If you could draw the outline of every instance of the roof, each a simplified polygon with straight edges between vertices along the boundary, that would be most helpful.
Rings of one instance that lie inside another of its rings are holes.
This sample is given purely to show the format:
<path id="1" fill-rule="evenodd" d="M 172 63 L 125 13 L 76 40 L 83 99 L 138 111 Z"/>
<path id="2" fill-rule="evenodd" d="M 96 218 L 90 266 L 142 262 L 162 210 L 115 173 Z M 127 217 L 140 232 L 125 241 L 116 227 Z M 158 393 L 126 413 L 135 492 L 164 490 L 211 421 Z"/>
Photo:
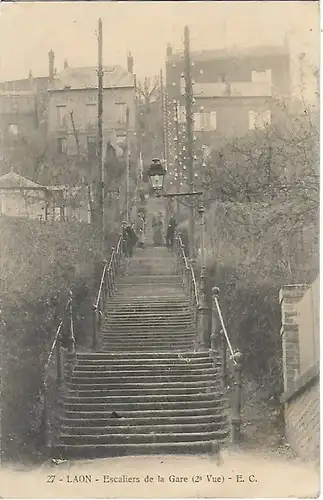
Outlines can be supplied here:
<path id="1" fill-rule="evenodd" d="M 43 186 L 28 179 L 12 171 L 0 177 L 0 188 L 29 188 L 33 189 L 34 188 L 39 189 L 43 188 Z"/>
<path id="2" fill-rule="evenodd" d="M 277 56 L 277 55 L 284 56 L 289 56 L 289 52 L 286 45 L 280 45 L 278 46 L 266 46 L 244 47 L 242 48 L 235 46 L 223 49 L 195 51 L 191 51 L 191 57 L 192 61 L 208 61 L 216 59 L 222 59 L 240 57 L 254 57 Z M 167 59 L 170 61 L 183 59 L 183 51 L 177 51 L 172 53 Z"/>
<path id="3" fill-rule="evenodd" d="M 78 68 L 67 68 L 55 76 L 52 84 L 49 90 L 79 89 L 98 88 L 98 82 L 97 67 L 80 67 Z M 103 80 L 103 87 L 106 88 L 134 87 L 134 78 L 133 74 L 128 72 L 118 65 L 113 66 L 104 66 L 103 69 L 104 73 Z"/>
<path id="4" fill-rule="evenodd" d="M 0 87 L 2 90 L 15 91 L 25 91 L 37 89 L 38 90 L 46 90 L 48 86 L 49 82 L 49 77 L 35 77 L 10 81 L 0 82 Z"/>

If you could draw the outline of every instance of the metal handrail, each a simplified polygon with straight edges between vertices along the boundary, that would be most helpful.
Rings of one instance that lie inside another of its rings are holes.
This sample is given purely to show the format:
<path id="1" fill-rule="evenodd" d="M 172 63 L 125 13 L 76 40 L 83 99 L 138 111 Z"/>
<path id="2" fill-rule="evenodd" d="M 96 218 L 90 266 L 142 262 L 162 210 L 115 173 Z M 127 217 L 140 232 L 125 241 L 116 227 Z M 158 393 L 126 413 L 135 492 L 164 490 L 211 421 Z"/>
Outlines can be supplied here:
<path id="1" fill-rule="evenodd" d="M 72 302 L 72 296 L 70 296 L 64 308 L 63 318 L 61 320 L 58 327 L 57 328 L 56 332 L 49 354 L 47 358 L 47 362 L 45 364 L 44 368 L 45 378 L 45 382 L 47 378 L 47 373 L 46 373 L 50 363 L 57 343 L 60 337 L 60 335 L 65 319 L 65 314 Z"/>
<path id="2" fill-rule="evenodd" d="M 212 290 L 213 303 L 216 307 L 212 306 L 212 326 L 210 356 L 213 358 L 214 367 L 218 367 L 218 362 L 216 353 L 219 351 L 221 355 L 220 372 L 222 387 L 227 390 L 230 386 L 228 386 L 228 375 L 227 370 L 228 366 L 227 359 L 227 349 L 228 347 L 233 365 L 234 384 L 233 385 L 234 396 L 232 399 L 232 405 L 231 428 L 233 442 L 239 442 L 241 438 L 241 417 L 242 395 L 242 353 L 238 350 L 234 351 L 226 328 L 224 322 L 219 302 L 219 288 L 215 287 Z"/>
<path id="3" fill-rule="evenodd" d="M 51 349 L 50 349 L 46 364 L 45 364 L 44 368 L 45 376 L 45 381 L 47 378 L 47 370 L 51 361 L 53 354 L 55 348 L 60 336 L 61 331 L 64 321 L 64 319 L 62 319 L 56 331 L 56 332 L 52 345 Z"/>
<path id="4" fill-rule="evenodd" d="M 195 301 L 197 305 L 199 304 L 199 300 L 198 289 L 195 275 L 194 270 L 192 265 L 189 266 L 191 273 L 191 277 L 193 284 L 194 295 Z"/>
<path id="5" fill-rule="evenodd" d="M 232 345 L 229 338 L 224 322 L 221 310 L 218 299 L 219 298 L 215 296 L 214 299 L 221 325 L 221 328 L 223 332 L 229 349 L 233 363 L 236 364 L 237 364 L 237 362 L 235 358 L 235 354 L 233 350 Z"/>
<path id="6" fill-rule="evenodd" d="M 113 247 L 109 261 L 103 261 L 104 264 L 100 280 L 100 283 L 95 302 L 92 307 L 92 318 L 93 340 L 93 349 L 96 349 L 97 345 L 97 334 L 101 327 L 101 316 L 105 307 L 107 296 L 112 296 L 114 293 L 116 284 L 116 280 L 120 267 L 121 261 L 124 256 L 123 241 L 123 232 L 120 233 L 115 250 Z"/>
<path id="7" fill-rule="evenodd" d="M 62 344 L 61 334 L 64 323 L 66 319 L 65 314 L 69 313 L 69 328 L 64 339 L 69 355 L 75 355 L 75 344 L 73 318 L 73 296 L 70 290 L 69 297 L 64 307 L 63 316 L 56 330 L 55 334 L 44 368 L 44 375 L 38 395 L 41 399 L 43 401 L 41 409 L 42 413 L 42 427 L 45 445 L 50 445 L 51 435 L 51 406 L 49 403 L 50 395 L 48 379 L 50 372 L 49 368 L 56 350 L 56 372 L 54 378 L 57 385 L 59 386 L 64 379 L 64 364 L 61 350 Z M 68 360 L 73 363 L 73 356 Z"/>

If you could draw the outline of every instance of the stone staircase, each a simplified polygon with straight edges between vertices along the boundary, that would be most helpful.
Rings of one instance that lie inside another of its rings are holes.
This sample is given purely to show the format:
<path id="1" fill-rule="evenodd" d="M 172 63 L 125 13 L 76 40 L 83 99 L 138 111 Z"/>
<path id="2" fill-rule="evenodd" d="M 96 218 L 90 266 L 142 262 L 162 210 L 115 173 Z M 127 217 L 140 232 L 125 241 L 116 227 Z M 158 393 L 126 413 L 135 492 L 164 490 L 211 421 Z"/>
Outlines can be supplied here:
<path id="1" fill-rule="evenodd" d="M 99 342 L 99 352 L 78 353 L 74 370 L 67 380 L 67 390 L 64 399 L 58 448 L 61 454 L 70 457 L 96 457 L 168 453 L 197 453 L 210 451 L 214 442 L 224 442 L 228 437 L 227 403 L 220 389 L 219 362 L 214 364 L 206 351 L 195 351 L 194 342 L 196 335 L 193 314 L 183 286 L 176 274 L 174 256 L 165 248 L 148 248 L 136 250 L 134 258 L 129 261 L 126 274 L 120 281 L 115 295 L 109 302 L 103 319 Z"/>

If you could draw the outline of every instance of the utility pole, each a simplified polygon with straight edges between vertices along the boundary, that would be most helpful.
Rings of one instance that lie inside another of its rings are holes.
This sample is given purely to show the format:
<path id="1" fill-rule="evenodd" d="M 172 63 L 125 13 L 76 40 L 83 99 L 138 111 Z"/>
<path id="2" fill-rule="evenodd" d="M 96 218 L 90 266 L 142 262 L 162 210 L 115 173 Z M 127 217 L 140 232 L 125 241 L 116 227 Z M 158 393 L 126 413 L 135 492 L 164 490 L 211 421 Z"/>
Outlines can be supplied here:
<path id="1" fill-rule="evenodd" d="M 166 162 L 167 153 L 166 150 L 166 140 L 165 117 L 165 98 L 163 80 L 163 74 L 161 69 L 160 72 L 160 80 L 161 100 L 161 110 L 162 114 L 163 130 L 162 134 L 163 148 L 163 157 Z"/>
<path id="2" fill-rule="evenodd" d="M 129 212 L 129 186 L 130 168 L 129 147 L 129 109 L 127 106 L 126 113 L 126 221 L 129 222 L 130 215 Z"/>
<path id="3" fill-rule="evenodd" d="M 184 68 L 185 90 L 185 100 L 186 122 L 186 139 L 187 143 L 186 152 L 187 150 L 186 160 L 188 176 L 188 182 L 190 191 L 194 191 L 193 157 L 193 130 L 194 124 L 192 107 L 193 99 L 193 93 L 191 71 L 190 44 L 188 25 L 184 27 Z M 189 257 L 193 259 L 195 252 L 194 225 L 194 208 L 190 206 L 189 211 Z"/>
<path id="4" fill-rule="evenodd" d="M 104 158 L 103 123 L 103 77 L 102 54 L 103 39 L 102 32 L 102 19 L 100 18 L 98 22 L 98 161 L 99 174 L 98 177 L 99 180 L 98 185 L 98 224 L 102 233 L 102 247 L 104 252 L 105 246 L 105 232 L 104 195 Z"/>
<path id="5" fill-rule="evenodd" d="M 176 192 L 179 193 L 180 191 L 180 169 L 181 165 L 180 156 L 180 145 L 179 122 L 179 104 L 177 100 L 175 100 L 174 103 L 174 110 L 175 132 L 175 142 L 176 160 L 175 164 L 176 164 L 177 175 L 176 180 Z M 177 198 L 176 203 L 177 203 L 176 210 L 176 217 L 177 223 L 179 223 L 180 209 L 180 202 L 179 198 Z"/>

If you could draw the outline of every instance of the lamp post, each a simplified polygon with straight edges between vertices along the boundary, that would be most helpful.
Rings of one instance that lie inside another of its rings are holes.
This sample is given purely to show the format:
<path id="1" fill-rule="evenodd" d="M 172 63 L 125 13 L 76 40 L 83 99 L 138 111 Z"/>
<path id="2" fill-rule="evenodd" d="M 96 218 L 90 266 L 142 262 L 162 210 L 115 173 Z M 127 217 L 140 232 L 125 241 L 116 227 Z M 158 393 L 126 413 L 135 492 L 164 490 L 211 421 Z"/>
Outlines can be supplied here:
<path id="1" fill-rule="evenodd" d="M 169 194 L 164 192 L 164 180 L 166 175 L 166 171 L 159 159 L 154 159 L 148 171 L 148 175 L 151 186 L 157 197 L 175 198 L 178 200 L 185 206 L 193 208 L 198 208 L 198 213 L 200 217 L 201 241 L 201 262 L 200 285 L 199 323 L 198 334 L 199 335 L 198 342 L 199 346 L 208 347 L 209 341 L 209 309 L 207 300 L 206 277 L 205 246 L 205 210 L 201 198 L 204 192 L 196 191 L 180 193 L 180 192 Z"/>
<path id="2" fill-rule="evenodd" d="M 200 217 L 201 239 L 201 260 L 200 283 L 200 313 L 199 317 L 200 321 L 200 326 L 199 330 L 200 334 L 199 344 L 204 347 L 209 347 L 209 308 L 207 299 L 206 276 L 205 246 L 205 210 L 202 204 L 199 206 L 198 211 Z"/>

